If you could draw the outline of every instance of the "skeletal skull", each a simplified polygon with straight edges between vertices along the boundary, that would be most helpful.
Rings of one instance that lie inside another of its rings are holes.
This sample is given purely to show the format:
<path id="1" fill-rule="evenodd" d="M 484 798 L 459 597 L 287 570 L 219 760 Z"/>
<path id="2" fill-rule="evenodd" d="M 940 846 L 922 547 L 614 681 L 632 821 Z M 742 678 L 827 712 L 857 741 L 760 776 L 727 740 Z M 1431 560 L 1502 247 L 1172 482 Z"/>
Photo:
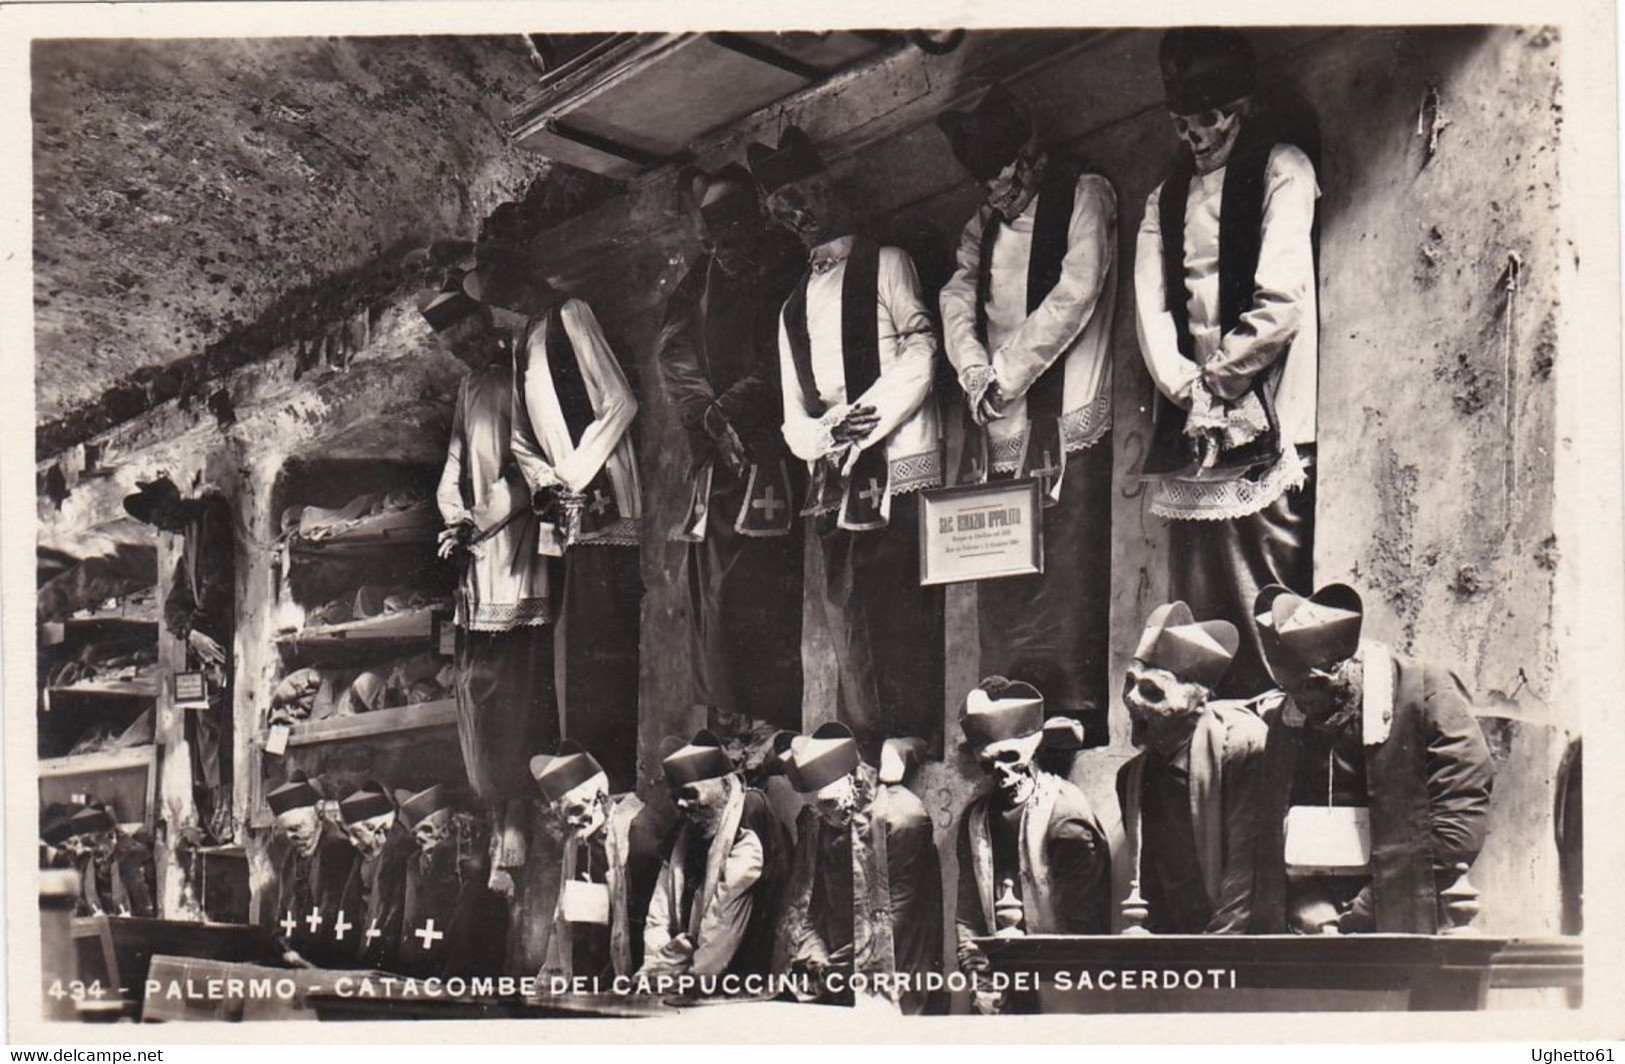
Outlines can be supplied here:
<path id="1" fill-rule="evenodd" d="M 76 859 L 91 855 L 94 851 L 94 835 L 81 833 L 69 837 L 61 843 L 60 849 Z"/>
<path id="2" fill-rule="evenodd" d="M 396 813 L 391 811 L 346 825 L 346 832 L 353 846 L 364 856 L 374 856 L 383 848 L 388 832 L 394 825 Z"/>
<path id="3" fill-rule="evenodd" d="M 1029 142 L 999 174 L 984 183 L 987 205 L 1007 221 L 1012 221 L 1023 213 L 1037 194 L 1048 158 L 1038 149 L 1036 142 Z"/>
<path id="4" fill-rule="evenodd" d="M 1126 672 L 1123 698 L 1131 716 L 1134 742 L 1153 749 L 1166 756 L 1171 756 L 1181 748 L 1193 730 L 1199 713 L 1211 696 L 1210 688 L 1197 683 L 1184 681 L 1172 672 L 1135 659 Z"/>
<path id="5" fill-rule="evenodd" d="M 471 369 L 478 370 L 489 364 L 501 341 L 501 332 L 494 324 L 488 309 L 482 306 L 479 313 L 470 314 L 436 333 L 441 345 Z"/>
<path id="6" fill-rule="evenodd" d="M 1205 174 L 1225 166 L 1237 140 L 1249 101 L 1242 99 L 1192 114 L 1173 114 L 1172 119 L 1176 133 L 1190 148 L 1196 173 Z"/>
<path id="7" fill-rule="evenodd" d="M 845 208 L 826 173 L 819 172 L 775 190 L 766 197 L 765 205 L 770 216 L 776 224 L 796 236 L 807 248 L 813 248 L 841 234 L 835 230 L 844 228 Z"/>
<path id="8" fill-rule="evenodd" d="M 812 806 L 816 815 L 831 826 L 842 827 L 849 825 L 863 803 L 863 797 L 856 775 L 849 774 L 829 784 L 817 791 L 812 801 Z"/>
<path id="9" fill-rule="evenodd" d="M 437 849 L 450 835 L 451 827 L 451 809 L 440 809 L 427 815 L 414 826 L 413 835 L 423 854 L 428 855 Z"/>
<path id="10" fill-rule="evenodd" d="M 567 830 L 580 838 L 586 838 L 597 832 L 607 820 L 609 801 L 608 777 L 601 771 L 564 794 L 554 804 L 556 814 Z"/>
<path id="11" fill-rule="evenodd" d="M 313 852 L 320 838 L 320 819 L 316 806 L 303 806 L 282 812 L 276 816 L 276 825 L 289 840 L 298 852 L 307 856 Z"/>
<path id="12" fill-rule="evenodd" d="M 1023 805 L 1032 798 L 1036 788 L 1036 777 L 1033 759 L 1042 740 L 1042 731 L 1027 736 L 997 741 L 983 746 L 978 752 L 979 765 L 994 781 L 994 797 L 1001 808 L 1012 809 Z"/>
<path id="13" fill-rule="evenodd" d="M 714 836 L 729 795 L 728 777 L 718 779 L 699 780 L 676 789 L 672 797 L 680 813 L 706 837 Z"/>
<path id="14" fill-rule="evenodd" d="M 1363 690 L 1363 670 L 1358 657 L 1300 669 L 1281 669 L 1278 676 L 1283 688 L 1301 711 L 1312 721 L 1326 720 L 1345 710 L 1351 710 L 1359 704 Z"/>

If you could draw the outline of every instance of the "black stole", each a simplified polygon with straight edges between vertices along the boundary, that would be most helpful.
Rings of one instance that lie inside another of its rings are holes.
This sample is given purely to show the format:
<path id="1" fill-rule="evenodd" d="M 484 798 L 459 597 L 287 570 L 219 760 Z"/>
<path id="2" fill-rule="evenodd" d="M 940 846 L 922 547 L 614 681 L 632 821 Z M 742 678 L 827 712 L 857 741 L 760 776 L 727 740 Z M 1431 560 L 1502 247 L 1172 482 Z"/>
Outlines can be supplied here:
<path id="1" fill-rule="evenodd" d="M 564 422 L 573 445 L 578 446 L 585 431 L 597 417 L 585 381 L 576 350 L 562 319 L 562 300 L 548 310 L 542 323 L 548 367 Z M 586 489 L 580 528 L 583 534 L 592 534 L 621 517 L 606 461 Z M 520 375 L 528 371 L 527 348 L 521 344 L 516 357 L 521 360 Z"/>
<path id="2" fill-rule="evenodd" d="M 1028 266 L 1026 311 L 1029 315 L 1036 311 L 1060 280 L 1075 203 L 1076 184 L 1084 168 L 1074 161 L 1052 158 L 1039 187 Z M 1058 357 L 1026 392 L 1029 427 L 1015 477 L 1040 476 L 1046 506 L 1059 500 L 1051 494 L 1059 484 L 1064 469 L 1065 449 L 1059 424 L 1064 400 L 1065 360 Z M 976 336 L 985 349 L 988 343 L 987 305 L 991 292 L 993 251 L 1002 224 L 996 213 L 990 213 L 981 238 L 976 305 Z"/>
<path id="3" fill-rule="evenodd" d="M 879 245 L 866 238 L 855 238 L 845 265 L 841 294 L 843 372 L 847 402 L 855 403 L 880 377 L 878 317 L 877 313 Z M 856 531 L 883 528 L 887 520 L 882 506 L 889 493 L 889 465 L 883 440 L 862 451 L 844 484 L 822 462 L 814 476 L 804 512 L 817 513 L 838 507 L 842 509 L 841 527 Z M 803 276 L 785 305 L 784 321 L 805 413 L 816 418 L 824 414 L 813 370 L 806 301 L 810 271 Z"/>
<path id="4" fill-rule="evenodd" d="M 1267 167 L 1273 143 L 1255 143 L 1249 148 L 1242 144 L 1227 164 L 1221 195 L 1219 246 L 1220 333 L 1233 331 L 1252 302 L 1261 247 L 1261 231 Z M 1180 353 L 1187 359 L 1196 360 L 1190 329 L 1184 258 L 1185 212 L 1194 165 L 1184 157 L 1163 185 L 1159 201 L 1166 308 L 1174 320 Z M 1198 463 L 1194 442 L 1184 435 L 1187 411 L 1158 392 L 1156 396 L 1153 440 L 1142 472 L 1147 475 L 1164 475 L 1195 471 Z M 1274 465 L 1282 455 L 1278 420 L 1269 384 L 1278 378 L 1285 362 L 1279 359 L 1271 368 L 1256 375 L 1250 389 L 1261 400 L 1269 428 L 1254 441 L 1221 454 L 1215 468 L 1254 476 Z"/>
<path id="5" fill-rule="evenodd" d="M 712 255 L 704 258 L 703 281 L 697 301 L 696 346 L 701 367 L 718 396 L 757 370 L 759 361 L 776 366 L 779 291 L 772 291 L 774 276 L 767 265 L 753 265 L 745 276 L 730 276 Z M 773 431 L 765 432 L 752 422 L 733 425 L 744 444 L 748 460 L 746 493 L 735 521 L 735 531 L 754 538 L 789 536 L 795 523 L 794 501 L 783 453 L 783 439 L 774 418 Z M 684 528 L 693 526 L 697 518 L 691 515 Z"/>

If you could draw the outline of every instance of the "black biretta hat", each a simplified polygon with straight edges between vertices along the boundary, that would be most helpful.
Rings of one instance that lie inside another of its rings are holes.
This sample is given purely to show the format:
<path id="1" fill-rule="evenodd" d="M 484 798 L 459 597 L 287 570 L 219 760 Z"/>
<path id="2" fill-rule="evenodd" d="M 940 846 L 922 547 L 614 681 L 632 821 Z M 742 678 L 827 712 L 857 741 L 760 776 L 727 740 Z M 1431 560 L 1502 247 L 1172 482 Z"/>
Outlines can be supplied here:
<path id="1" fill-rule="evenodd" d="M 443 331 L 463 320 L 476 311 L 481 304 L 465 292 L 463 271 L 452 271 L 447 276 L 440 290 L 420 303 L 419 310 L 431 328 L 437 332 Z"/>
<path id="2" fill-rule="evenodd" d="M 1244 35 L 1234 29 L 1211 27 L 1188 27 L 1171 30 L 1164 34 L 1159 49 L 1159 64 L 1169 110 L 1176 114 L 1193 114 L 1222 105 L 1252 94 L 1257 85 L 1257 60 L 1255 51 Z"/>
<path id="3" fill-rule="evenodd" d="M 137 491 L 123 499 L 123 507 L 130 516 L 146 524 L 151 524 L 157 508 L 164 503 L 177 503 L 181 501 L 181 492 L 166 473 L 160 473 L 153 481 L 137 481 Z"/>
<path id="4" fill-rule="evenodd" d="M 1017 97 L 1001 85 L 995 84 L 985 92 L 968 109 L 944 111 L 937 119 L 937 124 L 947 138 L 954 155 L 977 182 L 984 183 L 995 177 L 1016 158 L 1021 148 L 1033 137 L 1033 126 L 1025 108 Z"/>
<path id="5" fill-rule="evenodd" d="M 823 170 L 824 163 L 806 134 L 799 127 L 789 126 L 781 135 L 777 148 L 754 142 L 747 146 L 747 159 L 752 177 L 765 195 L 785 186 L 804 179 Z"/>

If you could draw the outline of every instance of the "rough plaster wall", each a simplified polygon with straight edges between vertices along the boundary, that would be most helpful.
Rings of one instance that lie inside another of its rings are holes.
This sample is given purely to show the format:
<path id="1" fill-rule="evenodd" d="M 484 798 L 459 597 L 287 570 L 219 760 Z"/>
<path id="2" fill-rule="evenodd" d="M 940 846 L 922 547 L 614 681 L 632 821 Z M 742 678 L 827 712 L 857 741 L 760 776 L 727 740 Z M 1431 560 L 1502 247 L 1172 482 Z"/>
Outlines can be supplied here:
<path id="1" fill-rule="evenodd" d="M 1579 729 L 1574 710 L 1549 702 L 1559 662 L 1550 628 L 1558 545 L 1553 534 L 1554 373 L 1560 268 L 1558 145 L 1562 119 L 1556 31 L 1530 28 L 1352 36 L 1293 65 L 1316 76 L 1310 90 L 1327 134 L 1324 187 L 1321 490 L 1317 579 L 1348 579 L 1366 593 L 1369 632 L 1401 648 L 1455 666 L 1474 693 L 1498 768 L 1490 841 L 1472 876 L 1485 895 L 1482 928 L 1491 933 L 1556 932 L 1556 863 L 1551 821 L 1552 780 L 1565 731 Z"/>
<path id="2" fill-rule="evenodd" d="M 36 345 L 39 422 L 89 401 L 130 372 L 194 355 L 243 331 L 270 310 L 298 318 L 288 296 L 313 288 L 332 290 L 332 275 L 365 271 L 399 247 L 421 247 L 443 238 L 472 239 L 480 219 L 547 168 L 545 161 L 510 144 L 500 124 L 535 79 L 517 38 L 307 38 L 293 39 L 162 41 L 41 41 L 34 46 Z"/>

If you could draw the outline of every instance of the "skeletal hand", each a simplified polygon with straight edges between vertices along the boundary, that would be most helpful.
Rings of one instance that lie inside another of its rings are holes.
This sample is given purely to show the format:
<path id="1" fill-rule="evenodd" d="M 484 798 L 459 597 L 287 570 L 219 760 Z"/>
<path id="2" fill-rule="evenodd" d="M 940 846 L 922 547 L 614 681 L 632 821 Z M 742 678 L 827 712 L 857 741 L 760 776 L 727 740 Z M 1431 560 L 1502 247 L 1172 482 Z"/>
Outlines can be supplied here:
<path id="1" fill-rule="evenodd" d="M 437 536 L 437 556 L 442 559 L 448 559 L 458 552 L 466 549 L 473 530 L 472 522 L 461 521 L 442 530 Z"/>
<path id="2" fill-rule="evenodd" d="M 726 467 L 736 476 L 743 475 L 747 467 L 748 461 L 745 449 L 741 439 L 731 424 L 724 423 L 721 430 L 713 438 L 718 456 Z"/>
<path id="3" fill-rule="evenodd" d="M 866 438 L 879 424 L 879 416 L 872 405 L 863 404 L 851 408 L 841 422 L 832 428 L 832 436 L 837 443 L 852 443 Z"/>
<path id="4" fill-rule="evenodd" d="M 1004 403 L 997 380 L 992 380 L 982 393 L 972 413 L 977 424 L 983 426 L 1004 416 Z"/>
<path id="5" fill-rule="evenodd" d="M 205 664 L 217 666 L 225 664 L 225 654 L 220 644 L 207 634 L 195 628 L 189 631 L 187 638 L 188 643 L 191 648 Z"/>

